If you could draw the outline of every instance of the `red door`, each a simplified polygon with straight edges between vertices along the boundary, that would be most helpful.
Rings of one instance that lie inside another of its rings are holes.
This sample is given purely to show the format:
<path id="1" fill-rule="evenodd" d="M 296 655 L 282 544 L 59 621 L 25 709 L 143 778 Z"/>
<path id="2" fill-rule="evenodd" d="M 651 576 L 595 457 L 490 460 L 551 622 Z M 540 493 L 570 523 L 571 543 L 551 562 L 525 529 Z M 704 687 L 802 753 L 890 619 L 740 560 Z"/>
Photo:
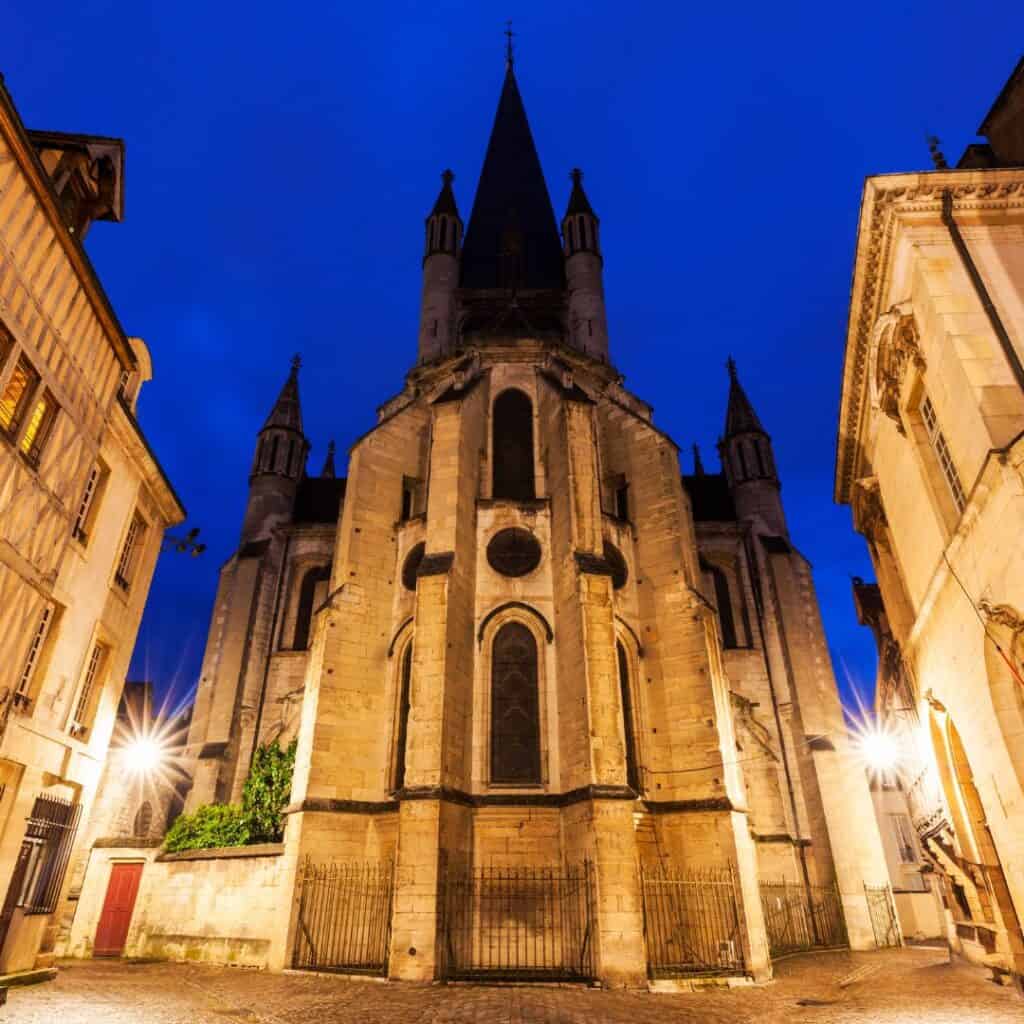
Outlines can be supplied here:
<path id="1" fill-rule="evenodd" d="M 94 956 L 119 956 L 123 951 L 130 924 L 143 867 L 143 863 L 117 863 L 113 865 L 94 945 Z"/>

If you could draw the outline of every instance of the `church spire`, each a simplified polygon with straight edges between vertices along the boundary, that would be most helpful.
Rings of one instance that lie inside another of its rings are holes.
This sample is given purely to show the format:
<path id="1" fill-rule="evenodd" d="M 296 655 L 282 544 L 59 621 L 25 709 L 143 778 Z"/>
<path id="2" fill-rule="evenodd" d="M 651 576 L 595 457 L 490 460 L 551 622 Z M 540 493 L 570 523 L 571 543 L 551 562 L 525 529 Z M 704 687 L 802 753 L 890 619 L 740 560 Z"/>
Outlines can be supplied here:
<path id="1" fill-rule="evenodd" d="M 735 362 L 730 355 L 727 363 L 730 385 L 724 435 L 718 444 L 723 470 L 733 495 L 739 519 L 757 520 L 774 535 L 786 536 L 788 532 L 780 496 L 780 484 L 773 455 L 771 441 L 740 382 Z"/>
<path id="2" fill-rule="evenodd" d="M 328 443 L 325 461 L 320 474 L 320 478 L 325 478 L 334 479 L 336 476 L 335 461 L 335 453 L 336 447 L 335 442 L 332 438 Z"/>
<path id="3" fill-rule="evenodd" d="M 735 360 L 730 356 L 727 361 L 727 367 L 730 379 L 730 387 L 724 436 L 728 438 L 741 433 L 756 432 L 767 435 L 756 413 L 739 380 Z"/>
<path id="4" fill-rule="evenodd" d="M 451 350 L 455 319 L 454 310 L 454 294 L 458 281 L 458 264 L 463 237 L 463 227 L 452 186 L 454 175 L 449 168 L 442 173 L 442 187 L 425 223 L 425 243 L 419 338 L 419 361 L 428 361 L 445 355 Z"/>
<path id="5" fill-rule="evenodd" d="M 511 61 L 506 56 L 506 70 L 502 90 L 462 249 L 460 287 L 472 289 L 560 289 L 564 286 L 563 263 L 556 220 Z"/>
<path id="6" fill-rule="evenodd" d="M 608 337 L 603 288 L 603 261 L 600 248 L 599 220 L 592 207 L 583 188 L 583 173 L 578 167 L 571 171 L 572 188 L 566 212 L 562 222 L 562 234 L 568 295 L 570 342 L 574 347 L 602 361 L 608 360 Z"/>
<path id="7" fill-rule="evenodd" d="M 276 427 L 293 431 L 301 435 L 303 431 L 298 386 L 298 372 L 301 366 L 301 357 L 296 353 L 291 362 L 291 370 L 260 432 Z"/>

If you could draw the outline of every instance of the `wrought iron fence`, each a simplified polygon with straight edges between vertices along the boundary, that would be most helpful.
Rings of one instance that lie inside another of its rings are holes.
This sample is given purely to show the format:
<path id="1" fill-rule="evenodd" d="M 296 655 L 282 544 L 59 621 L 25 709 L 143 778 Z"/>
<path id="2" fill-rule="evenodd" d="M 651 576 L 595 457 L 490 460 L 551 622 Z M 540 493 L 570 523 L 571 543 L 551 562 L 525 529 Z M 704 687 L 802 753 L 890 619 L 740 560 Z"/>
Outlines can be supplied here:
<path id="1" fill-rule="evenodd" d="M 839 948 L 849 945 L 838 886 L 806 886 L 801 883 L 761 881 L 760 890 L 771 959 L 815 948 Z"/>
<path id="2" fill-rule="evenodd" d="M 745 967 L 740 931 L 739 894 L 734 871 L 680 871 L 669 868 L 640 868 L 649 975 L 653 978 L 666 978 L 697 974 L 743 974 Z"/>
<path id="3" fill-rule="evenodd" d="M 893 896 L 889 885 L 877 886 L 864 885 L 865 893 L 877 948 L 899 946 L 902 942 L 897 920 Z"/>
<path id="4" fill-rule="evenodd" d="M 299 909 L 293 955 L 293 967 L 319 971 L 366 974 L 386 974 L 390 939 L 394 872 L 392 862 L 342 862 L 315 864 L 307 858 L 299 872 Z"/>
<path id="5" fill-rule="evenodd" d="M 535 981 L 590 980 L 595 976 L 593 941 L 593 870 L 589 860 L 574 866 L 526 867 L 465 867 L 443 862 L 442 915 L 442 950 L 444 975 L 452 980 L 531 980 Z"/>

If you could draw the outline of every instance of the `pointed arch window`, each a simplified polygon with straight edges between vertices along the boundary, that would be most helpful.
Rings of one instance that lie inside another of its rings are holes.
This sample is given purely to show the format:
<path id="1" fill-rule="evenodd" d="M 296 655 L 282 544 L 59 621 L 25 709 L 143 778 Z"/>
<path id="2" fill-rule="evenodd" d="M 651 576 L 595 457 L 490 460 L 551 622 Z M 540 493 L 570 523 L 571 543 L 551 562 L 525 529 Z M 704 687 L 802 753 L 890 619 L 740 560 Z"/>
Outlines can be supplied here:
<path id="1" fill-rule="evenodd" d="M 737 635 L 729 585 L 726 573 L 720 568 L 701 559 L 701 569 L 711 577 L 715 598 L 715 603 L 718 613 L 723 648 L 729 649 L 738 647 Z"/>
<path id="2" fill-rule="evenodd" d="M 497 632 L 492 647 L 491 726 L 490 778 L 492 783 L 529 785 L 541 782 L 538 664 L 537 644 L 532 632 L 520 622 L 508 622 Z"/>
<path id="3" fill-rule="evenodd" d="M 747 462 L 745 447 L 742 441 L 737 444 L 736 449 L 738 454 L 741 473 L 741 479 L 745 480 L 750 478 L 751 474 Z"/>
<path id="4" fill-rule="evenodd" d="M 583 216 L 579 214 L 578 219 L 580 246 L 581 249 L 585 249 L 587 246 L 586 222 Z"/>
<path id="5" fill-rule="evenodd" d="M 405 784 L 407 740 L 409 715 L 411 706 L 411 673 L 413 645 L 411 641 L 405 648 L 402 658 L 400 673 L 400 691 L 395 746 L 394 770 L 393 774 L 395 791 L 403 789 Z"/>
<path id="6" fill-rule="evenodd" d="M 440 231 L 438 248 L 443 251 L 446 249 L 447 241 L 447 219 L 443 216 L 440 221 Z"/>
<path id="7" fill-rule="evenodd" d="M 318 591 L 323 595 L 330 575 L 330 569 L 326 565 L 307 570 L 302 579 L 299 594 L 292 648 L 296 650 L 308 649 L 312 617 Z"/>
<path id="8" fill-rule="evenodd" d="M 268 468 L 270 472 L 276 472 L 277 466 L 277 458 L 280 439 L 276 434 L 272 439 L 271 443 L 269 467 Z"/>
<path id="9" fill-rule="evenodd" d="M 628 657 L 624 645 L 618 640 L 617 649 L 620 690 L 624 730 L 627 784 L 637 793 L 641 792 L 641 778 L 636 738 Z"/>
<path id="10" fill-rule="evenodd" d="M 493 405 L 493 481 L 492 496 L 499 499 L 530 500 L 535 497 L 534 474 L 532 402 L 521 390 L 509 389 L 499 395 Z"/>

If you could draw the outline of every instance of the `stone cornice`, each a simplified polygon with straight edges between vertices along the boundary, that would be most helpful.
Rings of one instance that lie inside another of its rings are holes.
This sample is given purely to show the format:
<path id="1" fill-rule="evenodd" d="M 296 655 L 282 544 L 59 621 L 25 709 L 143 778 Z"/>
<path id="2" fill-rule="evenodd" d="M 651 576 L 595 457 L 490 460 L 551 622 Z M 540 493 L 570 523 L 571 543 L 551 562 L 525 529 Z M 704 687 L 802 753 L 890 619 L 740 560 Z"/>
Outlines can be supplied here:
<path id="1" fill-rule="evenodd" d="M 981 215 L 997 211 L 1024 211 L 1024 169 L 1014 169 L 948 171 L 871 177 L 866 182 L 861 205 L 846 342 L 839 415 L 834 488 L 834 499 L 841 504 L 850 502 L 852 485 L 858 474 L 857 456 L 868 392 L 868 373 L 872 335 L 882 309 L 898 220 L 909 217 L 923 223 L 942 224 L 942 192 L 951 191 L 954 212 Z"/>

